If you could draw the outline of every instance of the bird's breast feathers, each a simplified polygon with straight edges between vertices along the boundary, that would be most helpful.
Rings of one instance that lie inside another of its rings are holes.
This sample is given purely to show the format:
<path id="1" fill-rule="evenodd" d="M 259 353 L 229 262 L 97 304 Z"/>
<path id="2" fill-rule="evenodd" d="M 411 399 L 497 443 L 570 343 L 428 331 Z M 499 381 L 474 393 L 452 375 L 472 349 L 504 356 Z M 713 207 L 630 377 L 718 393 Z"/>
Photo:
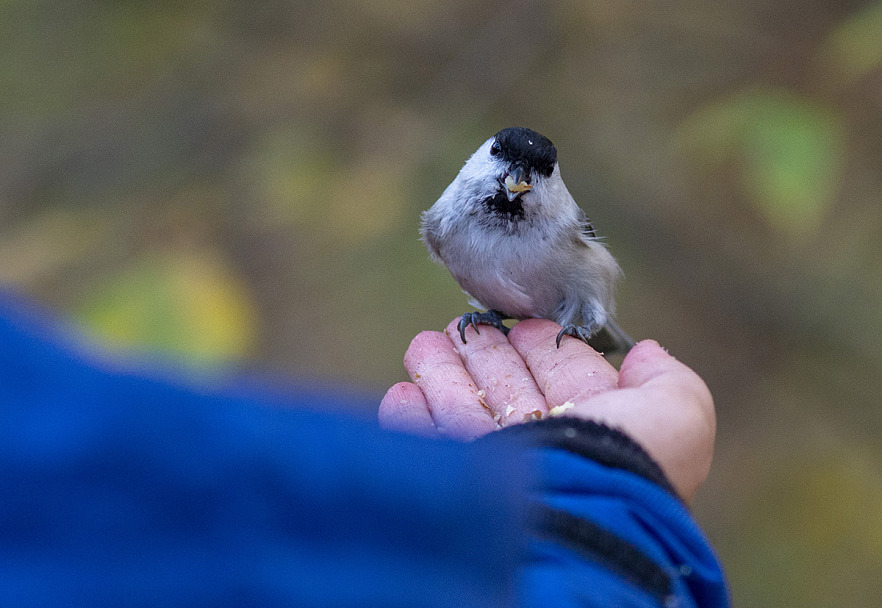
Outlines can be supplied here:
<path id="1" fill-rule="evenodd" d="M 553 304 L 544 302 L 546 298 L 543 289 L 536 290 L 537 277 L 544 277 L 551 270 L 549 260 L 540 253 L 543 249 L 523 242 L 527 237 L 472 230 L 449 235 L 438 251 L 440 257 L 462 288 L 481 308 L 498 310 L 513 318 L 523 318 L 542 315 L 544 309 Z M 460 252 L 453 256 L 444 254 L 447 249 Z"/>

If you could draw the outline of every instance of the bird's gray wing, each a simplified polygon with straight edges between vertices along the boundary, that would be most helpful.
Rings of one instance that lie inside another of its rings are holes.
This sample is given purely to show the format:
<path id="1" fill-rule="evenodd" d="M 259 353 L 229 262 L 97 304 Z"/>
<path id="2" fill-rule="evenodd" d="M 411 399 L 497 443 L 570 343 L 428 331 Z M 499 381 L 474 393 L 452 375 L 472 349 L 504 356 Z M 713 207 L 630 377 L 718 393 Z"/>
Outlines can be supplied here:
<path id="1" fill-rule="evenodd" d="M 437 233 L 437 223 L 433 215 L 428 210 L 423 212 L 421 219 L 421 226 L 420 231 L 421 235 L 421 239 L 429 251 L 433 259 L 437 262 L 441 260 L 440 253 L 441 241 Z"/>

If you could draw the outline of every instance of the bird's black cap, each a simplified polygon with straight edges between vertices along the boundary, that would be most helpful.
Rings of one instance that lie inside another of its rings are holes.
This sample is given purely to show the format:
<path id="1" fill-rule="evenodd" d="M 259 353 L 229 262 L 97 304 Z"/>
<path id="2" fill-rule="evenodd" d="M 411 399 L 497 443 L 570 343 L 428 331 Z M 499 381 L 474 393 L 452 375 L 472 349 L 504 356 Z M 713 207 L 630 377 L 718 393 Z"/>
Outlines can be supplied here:
<path id="1" fill-rule="evenodd" d="M 511 127 L 500 130 L 495 136 L 496 152 L 502 159 L 511 164 L 520 164 L 546 177 L 552 174 L 557 157 L 557 151 L 553 143 L 546 137 L 532 130 L 521 127 Z"/>

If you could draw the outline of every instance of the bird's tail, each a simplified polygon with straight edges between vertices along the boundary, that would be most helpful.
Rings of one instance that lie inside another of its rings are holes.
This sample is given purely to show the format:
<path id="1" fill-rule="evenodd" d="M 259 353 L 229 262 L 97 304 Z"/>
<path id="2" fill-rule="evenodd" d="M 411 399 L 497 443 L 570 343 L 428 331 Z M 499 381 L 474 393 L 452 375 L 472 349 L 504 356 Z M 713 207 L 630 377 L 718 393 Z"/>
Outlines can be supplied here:
<path id="1" fill-rule="evenodd" d="M 635 345 L 635 341 L 625 332 L 618 326 L 616 322 L 610 319 L 604 327 L 590 338 L 588 342 L 591 347 L 607 356 L 613 354 L 625 354 Z"/>

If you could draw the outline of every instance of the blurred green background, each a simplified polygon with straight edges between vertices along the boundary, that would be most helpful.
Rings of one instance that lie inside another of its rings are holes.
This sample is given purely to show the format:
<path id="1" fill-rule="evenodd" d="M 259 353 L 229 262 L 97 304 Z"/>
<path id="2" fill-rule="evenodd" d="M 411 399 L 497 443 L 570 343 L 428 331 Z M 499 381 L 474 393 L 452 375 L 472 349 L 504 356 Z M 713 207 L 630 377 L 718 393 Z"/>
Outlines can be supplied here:
<path id="1" fill-rule="evenodd" d="M 432 264 L 417 237 L 418 213 L 432 204 L 474 148 L 501 127 L 523 124 L 556 142 L 564 178 L 623 266 L 627 278 L 619 294 L 619 321 L 636 337 L 654 337 L 703 375 L 715 393 L 720 427 L 715 467 L 694 509 L 728 567 L 736 606 L 882 606 L 882 218 L 882 3 L 803 0 L 547 2 L 383 0 L 366 3 L 319 1 L 110 2 L 1 0 L 0 5 L 0 280 L 58 311 L 110 345 L 147 350 L 203 373 L 240 366 L 316 380 L 337 379 L 377 394 L 404 376 L 400 360 L 412 335 L 425 328 L 440 329 L 468 304 L 445 270 Z"/>

